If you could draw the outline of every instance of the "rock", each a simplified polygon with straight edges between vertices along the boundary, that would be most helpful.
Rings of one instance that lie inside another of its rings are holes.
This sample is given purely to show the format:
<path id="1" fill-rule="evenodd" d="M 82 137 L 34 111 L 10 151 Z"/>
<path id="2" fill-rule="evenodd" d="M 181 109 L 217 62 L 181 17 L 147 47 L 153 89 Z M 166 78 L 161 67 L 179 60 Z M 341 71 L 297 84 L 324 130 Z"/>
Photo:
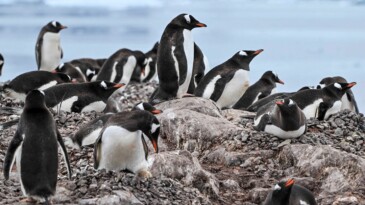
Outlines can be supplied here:
<path id="1" fill-rule="evenodd" d="M 115 193 L 118 197 L 119 195 L 120 200 L 120 204 L 131 205 L 143 205 L 143 203 L 138 200 L 131 192 L 121 190 L 117 190 L 112 192 Z"/>

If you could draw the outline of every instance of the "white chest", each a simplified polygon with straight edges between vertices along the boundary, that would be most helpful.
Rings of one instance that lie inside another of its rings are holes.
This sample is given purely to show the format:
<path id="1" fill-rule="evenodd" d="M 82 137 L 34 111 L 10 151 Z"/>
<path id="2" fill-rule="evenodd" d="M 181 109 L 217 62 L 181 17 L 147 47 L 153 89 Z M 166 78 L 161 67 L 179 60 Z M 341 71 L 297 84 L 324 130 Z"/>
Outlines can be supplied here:
<path id="1" fill-rule="evenodd" d="M 135 57 L 133 56 L 129 56 L 126 63 L 123 67 L 123 75 L 121 81 L 118 83 L 124 83 L 126 85 L 128 84 L 130 80 L 134 70 L 136 66 L 137 61 Z"/>
<path id="2" fill-rule="evenodd" d="M 332 107 L 328 109 L 325 115 L 324 120 L 326 120 L 330 117 L 329 116 L 338 112 L 341 110 L 342 103 L 341 100 L 337 100 L 339 101 L 334 102 Z"/>
<path id="3" fill-rule="evenodd" d="M 101 112 L 105 109 L 106 105 L 107 104 L 102 101 L 97 101 L 93 102 L 83 108 L 81 112 L 90 112 L 92 111 Z"/>
<path id="4" fill-rule="evenodd" d="M 76 102 L 78 100 L 78 96 L 74 96 L 72 97 L 67 99 L 61 102 L 52 108 L 57 112 L 59 110 L 57 109 L 62 110 L 67 112 L 71 112 L 71 109 L 75 101 Z"/>
<path id="5" fill-rule="evenodd" d="M 230 107 L 234 105 L 245 92 L 249 86 L 249 72 L 245 70 L 241 69 L 240 69 L 235 72 L 235 73 L 232 79 L 227 83 L 221 96 L 217 101 L 217 105 L 221 107 L 221 108 L 226 107 Z"/>
<path id="6" fill-rule="evenodd" d="M 341 110 L 343 110 L 347 109 L 351 111 L 356 112 L 356 109 L 354 105 L 353 107 L 353 105 L 348 99 L 346 93 L 345 93 L 341 99 L 342 103 Z"/>
<path id="7" fill-rule="evenodd" d="M 43 43 L 41 49 L 41 70 L 52 70 L 57 67 L 60 64 L 61 58 L 60 33 L 54 33 L 48 32 L 44 34 L 43 39 Z"/>
<path id="8" fill-rule="evenodd" d="M 317 100 L 312 103 L 313 104 L 308 105 L 303 109 L 302 110 L 306 117 L 306 119 L 314 118 L 318 117 L 318 111 L 319 105 L 322 101 L 323 103 L 323 99 L 317 99 Z"/>

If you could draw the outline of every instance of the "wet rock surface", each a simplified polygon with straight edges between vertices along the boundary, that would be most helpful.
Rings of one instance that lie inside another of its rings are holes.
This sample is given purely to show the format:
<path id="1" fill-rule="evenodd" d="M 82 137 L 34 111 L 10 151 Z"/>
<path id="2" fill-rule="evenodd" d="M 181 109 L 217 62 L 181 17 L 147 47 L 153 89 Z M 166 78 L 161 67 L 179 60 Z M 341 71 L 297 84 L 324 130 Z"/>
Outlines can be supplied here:
<path id="1" fill-rule="evenodd" d="M 276 182 L 292 177 L 297 183 L 313 191 L 319 204 L 365 204 L 365 119 L 363 115 L 345 111 L 333 115 L 326 121 L 308 120 L 308 132 L 297 139 L 282 140 L 265 133 L 256 131 L 252 129 L 254 113 L 231 109 L 220 110 L 209 100 L 193 97 L 181 99 L 162 103 L 156 107 L 162 109 L 163 113 L 157 116 L 161 124 L 159 144 L 161 153 L 149 155 L 150 168 L 153 178 L 141 179 L 130 173 L 118 172 L 108 172 L 94 169 L 92 156 L 93 148 L 75 149 L 67 146 L 73 172 L 72 180 L 67 180 L 67 171 L 61 156 L 58 182 L 56 195 L 52 198 L 53 204 L 213 204 L 259 204 L 264 201 L 268 192 Z M 93 112 L 77 114 L 79 113 L 54 113 L 58 128 L 64 138 L 71 136 L 83 125 L 102 114 Z M 3 174 L 0 175 L 0 204 L 16 204 L 23 198 L 17 173 L 13 170 L 8 181 L 4 181 Z M 121 99 L 123 110 L 130 110 L 136 102 L 146 101 L 156 85 L 154 82 L 147 84 L 129 84 L 124 95 Z M 8 129 L 0 131 L 0 170 L 2 173 L 5 154 L 9 143 L 16 130 L 16 125 Z M 21 108 L 22 104 L 14 102 L 10 99 L 0 98 L 0 107 L 12 107 Z M 18 114 L 2 113 L 0 117 L 0 123 L 19 118 Z"/>

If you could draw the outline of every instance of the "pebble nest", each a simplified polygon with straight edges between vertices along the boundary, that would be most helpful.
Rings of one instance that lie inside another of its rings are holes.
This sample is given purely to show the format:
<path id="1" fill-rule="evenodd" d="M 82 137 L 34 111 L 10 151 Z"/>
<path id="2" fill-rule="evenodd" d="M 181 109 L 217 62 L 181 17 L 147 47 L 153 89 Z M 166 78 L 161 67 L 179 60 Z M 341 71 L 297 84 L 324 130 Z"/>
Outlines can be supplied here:
<path id="1" fill-rule="evenodd" d="M 178 180 L 169 178 L 159 178 L 153 177 L 146 180 L 141 179 L 130 173 L 120 172 L 109 172 L 93 169 L 93 148 L 86 148 L 79 150 L 67 147 L 73 175 L 71 180 L 67 179 L 67 170 L 60 154 L 59 178 L 56 195 L 52 198 L 53 204 L 121 204 L 117 196 L 130 191 L 137 199 L 134 204 L 259 204 L 257 193 L 251 191 L 252 187 L 269 187 L 273 184 L 263 184 L 263 178 L 274 183 L 279 179 L 287 175 L 282 166 L 274 159 L 265 159 L 265 157 L 256 157 L 250 160 L 242 161 L 233 161 L 229 166 L 210 164 L 202 160 L 202 165 L 204 169 L 214 174 L 221 183 L 219 199 L 205 195 L 200 191 L 192 186 L 187 186 Z M 245 117 L 233 118 L 223 112 L 223 115 L 230 121 L 243 129 L 241 134 L 224 141 L 222 145 L 230 151 L 251 152 L 259 150 L 266 150 L 275 152 L 283 146 L 289 144 L 329 145 L 337 149 L 363 157 L 365 156 L 365 118 L 363 114 L 357 114 L 347 111 L 342 111 L 330 117 L 327 121 L 309 120 L 307 133 L 297 139 L 289 140 L 282 140 L 264 133 L 253 130 L 253 119 Z M 70 137 L 82 126 L 102 114 L 94 112 L 86 113 L 69 113 L 62 112 L 53 114 L 62 137 Z M 158 84 L 154 83 L 132 83 L 128 85 L 121 99 L 123 110 L 130 110 L 137 102 L 146 101 Z M 17 203 L 24 198 L 21 192 L 19 180 L 15 171 L 12 171 L 9 181 L 5 181 L 2 172 L 0 176 L 0 204 L 12 204 Z M 8 129 L 0 131 L 0 171 L 3 172 L 3 163 L 8 145 L 16 130 L 16 125 Z M 0 98 L 0 107 L 16 107 L 21 108 L 21 104 L 9 99 Z M 16 119 L 19 115 L 0 115 L 0 123 Z M 228 185 L 231 179 L 235 180 L 240 188 Z"/>

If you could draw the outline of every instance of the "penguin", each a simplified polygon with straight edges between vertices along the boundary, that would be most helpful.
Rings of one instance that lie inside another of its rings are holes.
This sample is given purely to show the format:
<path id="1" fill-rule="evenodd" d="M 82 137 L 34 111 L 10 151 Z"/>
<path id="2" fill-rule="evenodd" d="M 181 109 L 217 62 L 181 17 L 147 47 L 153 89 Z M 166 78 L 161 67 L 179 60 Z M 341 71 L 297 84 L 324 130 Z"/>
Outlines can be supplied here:
<path id="1" fill-rule="evenodd" d="M 302 111 L 292 99 L 288 98 L 285 99 L 277 100 L 262 107 L 258 111 L 254 119 L 254 129 L 258 131 L 264 131 L 277 137 L 283 139 L 296 138 L 304 134 L 307 130 L 306 117 Z"/>
<path id="2" fill-rule="evenodd" d="M 45 99 L 47 107 L 53 108 L 55 111 L 62 110 L 68 112 L 88 112 L 92 111 L 101 112 L 105 109 L 108 98 L 116 91 L 120 89 L 124 89 L 124 84 L 118 84 L 105 81 L 97 81 L 93 82 L 73 84 L 63 84 L 52 87 L 44 90 L 46 96 Z"/>
<path id="3" fill-rule="evenodd" d="M 54 69 L 60 64 L 63 57 L 63 53 L 60 42 L 60 33 L 59 33 L 62 29 L 66 29 L 68 27 L 63 25 L 57 21 L 51 21 L 42 28 L 38 36 L 35 48 L 37 67 L 38 65 L 38 70 L 52 71 Z"/>
<path id="4" fill-rule="evenodd" d="M 29 92 L 25 100 L 24 110 L 21 116 L 17 130 L 7 150 L 4 162 L 4 179 L 8 180 L 14 161 L 16 161 L 16 166 L 19 173 L 21 188 L 24 196 L 28 197 L 27 201 L 38 199 L 44 199 L 49 205 L 49 197 L 55 194 L 58 174 L 58 144 L 60 145 L 63 156 L 67 166 L 68 177 L 71 178 L 71 170 L 66 148 L 63 142 L 52 115 L 45 105 L 45 97 L 43 92 L 38 90 L 34 90 Z"/>
<path id="5" fill-rule="evenodd" d="M 86 77 L 89 82 L 94 78 L 95 80 L 101 68 L 106 61 L 108 59 L 104 58 L 97 59 L 89 58 L 81 58 L 79 59 L 75 59 L 71 61 L 68 62 L 73 65 L 77 68 L 81 70 Z"/>
<path id="6" fill-rule="evenodd" d="M 293 183 L 295 183 L 294 179 L 290 179 L 285 182 L 280 182 L 273 187 L 272 191 L 270 191 L 265 200 L 263 204 L 264 205 L 317 205 L 317 203 L 313 194 L 313 193 L 306 188 L 302 186 L 295 184 Z"/>
<path id="7" fill-rule="evenodd" d="M 148 148 L 144 136 L 146 136 L 151 142 L 156 153 L 158 153 L 158 138 L 160 127 L 159 121 L 154 115 L 149 112 L 140 110 L 136 110 L 125 113 L 118 113 L 111 116 L 100 132 L 99 136 L 94 145 L 94 169 L 105 169 L 108 171 L 114 170 L 115 171 L 126 170 L 136 174 L 141 177 L 148 178 L 152 176 L 148 170 L 148 164 L 147 160 L 148 154 Z"/>
<path id="8" fill-rule="evenodd" d="M 341 99 L 344 94 L 352 87 L 356 85 L 356 81 L 351 83 L 334 83 L 327 86 L 321 89 L 308 89 L 300 91 L 294 94 L 290 98 L 300 107 L 304 113 L 307 119 L 312 118 L 316 118 L 319 120 L 326 120 L 331 115 L 340 111 L 342 104 Z"/>
<path id="9" fill-rule="evenodd" d="M 146 82 L 150 82 L 156 79 L 157 75 L 156 66 L 157 53 L 159 45 L 159 44 L 160 43 L 156 42 L 151 50 L 146 53 L 145 54 L 147 61 L 147 63 L 144 69 L 141 70 L 140 75 L 140 81 L 144 83 Z"/>
<path id="10" fill-rule="evenodd" d="M 194 56 L 193 71 L 190 82 L 189 88 L 187 93 L 190 94 L 194 94 L 195 89 L 201 80 L 204 76 L 205 72 L 205 70 L 209 70 L 209 63 L 208 59 L 203 53 L 196 43 L 194 43 Z"/>
<path id="11" fill-rule="evenodd" d="M 180 98 L 187 93 L 190 82 L 193 69 L 194 53 L 194 43 L 191 31 L 193 28 L 202 27 L 206 27 L 206 25 L 198 21 L 192 16 L 188 14 L 180 14 L 171 21 L 166 27 L 162 35 L 157 55 L 157 60 L 156 64 L 158 73 L 159 82 L 159 86 L 150 97 L 150 103 L 155 104 L 171 99 Z"/>
<path id="12" fill-rule="evenodd" d="M 2 74 L 2 70 L 4 63 L 4 58 L 2 54 L 0 52 L 0 77 Z"/>
<path id="13" fill-rule="evenodd" d="M 85 75 L 79 67 L 76 67 L 70 63 L 66 62 L 67 63 L 61 63 L 58 67 L 57 65 L 56 69 L 52 70 L 52 73 L 62 73 L 66 74 L 71 77 L 72 81 L 80 83 L 87 82 L 89 82 L 88 78 Z"/>
<path id="14" fill-rule="evenodd" d="M 118 83 L 123 83 L 127 85 L 130 82 L 134 69 L 138 66 L 144 67 L 147 62 L 144 54 L 140 51 L 133 51 L 125 48 L 117 51 L 108 58 L 101 68 L 99 73 L 96 78 L 96 80 L 103 80 Z"/>
<path id="15" fill-rule="evenodd" d="M 88 123 L 79 129 L 71 138 L 72 143 L 68 143 L 71 147 L 79 148 L 93 144 L 94 144 L 99 135 L 100 132 L 104 125 L 111 116 L 115 114 L 116 113 L 110 113 L 110 112 L 103 115 L 101 116 Z M 137 110 L 144 110 L 149 112 L 155 115 L 158 114 L 162 113 L 162 111 L 157 109 L 150 104 L 145 102 L 141 102 L 137 104 L 132 108 L 132 111 Z M 126 110 L 124 113 L 128 113 Z"/>
<path id="16" fill-rule="evenodd" d="M 31 71 L 22 74 L 16 77 L 7 84 L 3 85 L 3 96 L 8 97 L 14 98 L 20 101 L 24 101 L 27 93 L 35 89 L 44 90 L 56 85 L 64 83 L 71 83 L 71 77 L 65 74 L 61 73 L 53 73 L 46 71 Z"/>
<path id="17" fill-rule="evenodd" d="M 346 95 L 343 95 L 341 99 L 342 103 L 341 110 L 343 110 L 347 109 L 353 112 L 358 113 L 359 113 L 359 110 L 353 93 L 351 89 L 348 89 L 345 94 Z M 319 82 L 321 88 L 322 88 L 328 85 L 336 82 L 339 83 L 347 83 L 346 79 L 340 76 L 337 76 L 333 77 L 327 77 L 323 79 Z"/>
<path id="18" fill-rule="evenodd" d="M 195 96 L 210 99 L 216 102 L 217 106 L 220 108 L 225 108 L 233 106 L 245 92 L 249 86 L 249 73 L 250 69 L 249 65 L 253 58 L 255 57 L 263 51 L 263 49 L 255 50 L 243 50 L 238 52 L 225 62 L 217 66 L 212 69 L 206 74 L 198 85 L 194 93 Z"/>
<path id="19" fill-rule="evenodd" d="M 254 103 L 258 100 L 275 93 L 276 83 L 284 84 L 285 83 L 281 80 L 280 80 L 277 74 L 271 71 L 266 71 L 262 76 L 257 82 L 250 86 L 248 88 L 241 98 L 238 101 L 233 107 L 235 109 L 245 109 Z"/>

